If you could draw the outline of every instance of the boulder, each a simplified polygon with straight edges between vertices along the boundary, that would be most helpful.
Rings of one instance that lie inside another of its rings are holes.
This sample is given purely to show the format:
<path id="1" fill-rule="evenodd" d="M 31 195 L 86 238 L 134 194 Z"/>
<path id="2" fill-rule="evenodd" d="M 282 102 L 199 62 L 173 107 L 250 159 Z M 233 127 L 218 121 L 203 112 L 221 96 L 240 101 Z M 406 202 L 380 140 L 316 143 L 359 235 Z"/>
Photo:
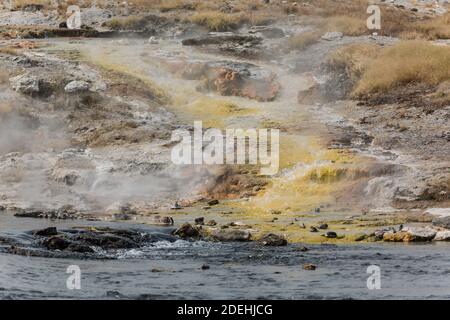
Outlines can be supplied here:
<path id="1" fill-rule="evenodd" d="M 250 232 L 246 230 L 232 229 L 215 229 L 210 232 L 209 236 L 213 239 L 217 241 L 228 242 L 238 242 L 249 241 L 251 238 L 251 234 Z"/>
<path id="2" fill-rule="evenodd" d="M 34 231 L 33 234 L 33 235 L 38 236 L 46 236 L 44 237 L 54 236 L 58 234 L 57 229 L 56 227 L 50 227 L 43 229 Z"/>
<path id="3" fill-rule="evenodd" d="M 304 264 L 303 267 L 304 270 L 309 270 L 311 271 L 316 270 L 317 267 L 315 265 L 311 264 Z"/>
<path id="4" fill-rule="evenodd" d="M 215 199 L 214 199 L 208 202 L 209 207 L 210 206 L 218 205 L 219 204 L 219 200 Z"/>
<path id="5" fill-rule="evenodd" d="M 176 230 L 175 230 L 173 234 L 183 239 L 191 238 L 195 238 L 199 236 L 199 230 L 188 223 L 185 223 L 181 226 Z"/>
<path id="6" fill-rule="evenodd" d="M 40 92 L 39 80 L 36 77 L 24 74 L 25 75 L 20 75 L 9 79 L 12 88 L 17 92 L 19 92 L 25 94 L 35 94 Z"/>
<path id="7" fill-rule="evenodd" d="M 327 238 L 333 239 L 338 237 L 337 236 L 336 232 L 330 231 L 326 233 L 325 236 Z"/>
<path id="8" fill-rule="evenodd" d="M 65 86 L 64 91 L 67 93 L 73 93 L 84 92 L 88 90 L 89 90 L 90 86 L 88 82 L 84 81 L 76 80 L 70 82 Z"/>
<path id="9" fill-rule="evenodd" d="M 195 218 L 195 225 L 204 225 L 204 217 L 198 217 L 200 218 Z"/>
<path id="10" fill-rule="evenodd" d="M 397 232 L 389 231 L 390 232 L 385 232 L 383 235 L 383 240 L 387 242 L 407 242 L 414 241 L 414 240 L 410 234 L 404 231 Z"/>
<path id="11" fill-rule="evenodd" d="M 276 97 L 280 89 L 280 84 L 276 79 L 276 75 L 271 71 L 250 63 L 225 61 L 219 61 L 208 63 L 199 63 L 177 64 L 172 65 L 173 72 L 179 74 L 182 78 L 192 80 L 201 80 L 201 84 L 197 87 L 199 91 L 212 91 L 223 96 L 239 96 L 261 101 L 273 101 Z"/>
<path id="12" fill-rule="evenodd" d="M 431 241 L 435 236 L 437 232 L 437 230 L 431 227 L 427 226 L 425 227 L 405 227 L 400 231 L 405 231 L 412 235 L 413 238 L 414 236 L 415 241 Z"/>
<path id="13" fill-rule="evenodd" d="M 445 216 L 443 217 L 439 216 L 435 216 L 437 217 L 433 217 L 432 222 L 433 225 L 439 227 L 445 228 L 446 229 L 450 229 L 450 216 Z"/>
<path id="14" fill-rule="evenodd" d="M 61 237 L 54 236 L 54 237 L 49 238 L 44 241 L 43 244 L 47 249 L 52 250 L 63 250 L 67 248 L 70 244 L 70 242 Z"/>
<path id="15" fill-rule="evenodd" d="M 269 233 L 271 234 L 264 235 L 264 236 L 260 238 L 258 242 L 265 246 L 286 246 L 288 243 L 286 239 L 282 236 Z"/>
<path id="16" fill-rule="evenodd" d="M 435 236 L 437 232 L 436 230 L 430 227 L 426 226 L 427 227 L 404 227 L 401 231 L 395 232 L 391 231 L 383 233 L 383 240 L 389 242 L 412 242 L 431 241 Z"/>
<path id="17" fill-rule="evenodd" d="M 240 96 L 261 101 L 273 101 L 278 93 L 280 86 L 275 80 L 275 75 L 261 76 L 244 76 L 238 71 L 225 67 L 217 69 L 217 76 L 214 81 L 213 84 L 218 93 L 224 96 Z"/>
<path id="18" fill-rule="evenodd" d="M 450 230 L 443 230 L 441 231 L 437 231 L 435 237 L 432 239 L 435 241 L 450 241 Z"/>

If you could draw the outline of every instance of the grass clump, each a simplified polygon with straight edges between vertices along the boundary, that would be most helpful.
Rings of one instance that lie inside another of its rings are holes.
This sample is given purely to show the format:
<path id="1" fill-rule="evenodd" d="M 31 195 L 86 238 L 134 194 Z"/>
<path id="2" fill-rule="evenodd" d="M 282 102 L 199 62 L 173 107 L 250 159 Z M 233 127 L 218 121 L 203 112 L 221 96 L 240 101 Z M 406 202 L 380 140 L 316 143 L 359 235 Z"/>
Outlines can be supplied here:
<path id="1" fill-rule="evenodd" d="M 429 43 L 424 41 L 415 40 L 413 41 L 403 41 L 399 42 L 393 46 L 381 49 L 379 46 L 372 44 L 354 44 L 340 48 L 329 55 L 327 61 L 327 65 L 331 71 L 339 73 L 344 72 L 354 85 L 352 95 L 357 96 L 380 92 L 385 92 L 412 83 L 433 86 L 437 86 L 442 83 L 450 80 L 450 48 Z"/>
<path id="2" fill-rule="evenodd" d="M 444 46 L 440 46 L 421 41 L 403 41 L 392 47 L 384 49 L 363 71 L 361 79 L 357 84 L 354 90 L 354 95 L 358 95 L 384 91 L 392 89 L 396 87 L 410 83 L 421 83 L 435 86 L 445 81 L 450 80 L 450 48 Z"/>
<path id="3" fill-rule="evenodd" d="M 322 34 L 320 31 L 309 31 L 290 37 L 287 41 L 287 46 L 288 50 L 304 50 L 308 47 L 316 43 L 320 38 Z"/>
<path id="4" fill-rule="evenodd" d="M 366 25 L 366 20 L 361 18 L 348 16 L 334 16 L 336 17 L 331 17 L 326 20 L 326 31 L 336 31 L 341 32 L 345 35 L 350 36 L 357 36 L 365 34 L 369 32 Z"/>
<path id="5" fill-rule="evenodd" d="M 191 17 L 191 22 L 203 26 L 207 27 L 211 31 L 215 31 L 217 32 L 226 31 L 238 28 L 244 21 L 243 16 L 239 14 L 231 14 L 213 11 L 209 11 L 207 12 L 201 12 L 196 14 Z"/>
<path id="6" fill-rule="evenodd" d="M 352 83 L 356 83 L 362 76 L 370 64 L 378 55 L 380 51 L 380 46 L 373 44 L 352 44 L 338 49 L 329 55 L 327 61 L 327 65 L 332 71 L 339 72 L 345 72 L 346 76 L 350 79 Z"/>
<path id="7" fill-rule="evenodd" d="M 450 39 L 450 13 L 446 14 L 433 19 L 430 19 L 413 24 L 412 29 L 406 34 L 410 36 L 412 34 L 417 34 L 416 38 L 421 38 L 429 40 L 444 39 Z"/>
<path id="8" fill-rule="evenodd" d="M 104 26 L 108 27 L 113 30 L 136 30 L 143 29 L 146 25 L 147 21 L 145 17 L 135 16 L 128 16 L 130 17 L 120 18 L 113 18 L 106 22 Z"/>
<path id="9" fill-rule="evenodd" d="M 51 0 L 11 0 L 12 8 L 18 10 L 22 10 L 32 6 L 39 7 L 43 9 L 47 9 L 51 4 Z"/>

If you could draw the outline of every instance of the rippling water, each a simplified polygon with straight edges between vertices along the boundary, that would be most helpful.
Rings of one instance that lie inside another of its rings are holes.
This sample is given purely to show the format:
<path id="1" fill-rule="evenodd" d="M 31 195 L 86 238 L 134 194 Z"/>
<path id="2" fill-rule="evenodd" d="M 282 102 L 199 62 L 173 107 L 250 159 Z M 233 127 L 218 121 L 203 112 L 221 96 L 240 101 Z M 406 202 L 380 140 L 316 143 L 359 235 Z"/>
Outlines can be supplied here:
<path id="1" fill-rule="evenodd" d="M 321 245 L 311 245 L 306 253 L 299 250 L 300 245 L 272 248 L 261 247 L 253 243 L 218 243 L 178 241 L 174 243 L 159 242 L 140 249 L 122 250 L 115 253 L 114 260 L 81 260 L 38 258 L 0 254 L 0 299 L 32 299 L 45 298 L 68 299 L 167 299 L 171 298 L 190 299 L 237 299 L 242 298 L 257 299 L 261 298 L 276 299 L 320 299 L 325 298 L 342 299 L 395 298 L 450 298 L 450 269 L 449 244 L 405 245 L 401 244 Z M 19 219 L 9 216 L 0 216 L 0 234 L 18 234 L 23 231 L 51 225 L 67 227 L 94 223 L 80 222 L 51 222 L 43 220 Z M 66 284 L 67 277 L 66 270 L 69 265 L 78 265 L 82 273 L 80 290 L 68 290 Z M 373 264 L 381 267 L 381 290 L 368 290 L 366 283 L 368 276 L 367 267 Z M 317 265 L 316 271 L 308 271 L 301 268 L 306 262 Z M 162 228 L 132 226 L 150 232 L 162 232 Z M 204 264 L 210 265 L 210 270 L 201 270 Z"/>

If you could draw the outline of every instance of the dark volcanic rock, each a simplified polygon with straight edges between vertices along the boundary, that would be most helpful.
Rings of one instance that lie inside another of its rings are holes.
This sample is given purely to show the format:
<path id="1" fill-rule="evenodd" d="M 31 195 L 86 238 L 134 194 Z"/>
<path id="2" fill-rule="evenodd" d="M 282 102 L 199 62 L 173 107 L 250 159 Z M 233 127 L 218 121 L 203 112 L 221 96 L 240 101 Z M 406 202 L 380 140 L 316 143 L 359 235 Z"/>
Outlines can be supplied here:
<path id="1" fill-rule="evenodd" d="M 328 238 L 337 238 L 337 234 L 335 232 L 331 231 L 330 231 L 326 233 L 325 237 Z"/>
<path id="2" fill-rule="evenodd" d="M 98 259 L 113 258 L 115 250 L 124 249 L 132 249 L 141 247 L 159 241 L 167 241 L 172 242 L 176 241 L 176 237 L 166 234 L 141 232 L 137 230 L 132 230 L 105 228 L 97 228 L 89 227 L 64 230 L 57 231 L 54 227 L 48 228 L 27 233 L 35 237 L 29 240 L 17 242 L 12 239 L 5 238 L 5 241 L 0 241 L 2 245 L 11 246 L 5 250 L 10 253 L 19 255 L 62 258 L 86 258 L 86 257 Z M 108 251 L 108 255 L 98 253 Z"/>
<path id="3" fill-rule="evenodd" d="M 48 227 L 50 228 L 40 229 L 42 230 L 37 230 L 33 232 L 33 235 L 40 236 L 45 236 L 45 237 L 57 235 L 58 233 L 56 227 Z"/>
<path id="4" fill-rule="evenodd" d="M 209 207 L 210 206 L 218 205 L 219 204 L 219 200 L 215 199 L 208 202 Z"/>
<path id="5" fill-rule="evenodd" d="M 321 224 L 317 227 L 320 229 L 328 229 L 328 225 L 325 223 L 323 224 Z"/>
<path id="6" fill-rule="evenodd" d="M 54 236 L 45 240 L 44 239 L 43 246 L 50 250 L 63 250 L 67 248 L 70 244 L 70 242 L 65 239 L 61 237 Z"/>
<path id="7" fill-rule="evenodd" d="M 96 252 L 89 246 L 81 244 L 73 243 L 72 243 L 65 249 L 72 252 L 85 253 L 92 253 Z"/>
<path id="8" fill-rule="evenodd" d="M 264 235 L 259 241 L 262 245 L 267 246 L 283 246 L 287 245 L 288 242 L 287 241 L 284 237 L 274 234 L 266 234 L 268 235 Z"/>
<path id="9" fill-rule="evenodd" d="M 76 236 L 74 240 L 82 244 L 93 246 L 97 246 L 107 250 L 110 249 L 129 249 L 139 247 L 138 243 L 132 239 L 128 237 L 118 235 L 110 234 L 100 234 L 89 232 L 87 233 L 83 233 Z"/>
<path id="10" fill-rule="evenodd" d="M 175 230 L 173 234 L 183 239 L 191 238 L 195 238 L 199 237 L 199 230 L 195 227 L 188 223 L 185 223 L 181 226 L 176 230 Z"/>
<path id="11" fill-rule="evenodd" d="M 195 224 L 198 225 L 204 225 L 204 217 L 200 217 L 195 219 Z"/>

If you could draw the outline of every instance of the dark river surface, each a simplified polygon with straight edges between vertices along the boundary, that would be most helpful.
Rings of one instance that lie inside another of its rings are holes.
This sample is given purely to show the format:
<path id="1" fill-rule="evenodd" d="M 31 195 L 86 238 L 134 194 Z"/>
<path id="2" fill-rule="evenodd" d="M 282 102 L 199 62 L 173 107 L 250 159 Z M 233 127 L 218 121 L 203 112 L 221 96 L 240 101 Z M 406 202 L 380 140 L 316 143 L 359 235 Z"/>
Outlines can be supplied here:
<path id="1" fill-rule="evenodd" d="M 177 241 L 173 243 L 161 241 L 137 250 L 122 250 L 112 253 L 104 253 L 113 259 L 85 260 L 27 257 L 0 253 L 0 299 L 244 299 L 367 299 L 426 298 L 450 298 L 450 243 L 414 245 L 398 244 L 308 245 L 309 251 L 305 252 L 300 251 L 301 244 L 274 248 L 262 247 L 254 243 L 218 243 Z M 19 236 L 25 231 L 51 226 L 62 228 L 85 225 L 109 225 L 103 222 L 69 221 L 57 221 L 17 218 L 7 215 L 0 215 L 0 236 Z M 381 273 L 381 289 L 369 290 L 367 286 L 367 268 L 370 264 L 379 266 Z M 65 272 L 70 265 L 80 266 L 81 274 L 81 289 L 69 290 L 65 284 L 70 274 Z M 163 228 L 126 224 L 128 228 L 141 229 L 146 232 L 170 232 L 170 228 Z M 302 270 L 305 263 L 312 263 L 318 267 L 315 271 Z M 123 227 L 125 224 L 109 223 L 115 227 Z M 208 271 L 201 268 L 205 264 L 209 266 Z"/>

